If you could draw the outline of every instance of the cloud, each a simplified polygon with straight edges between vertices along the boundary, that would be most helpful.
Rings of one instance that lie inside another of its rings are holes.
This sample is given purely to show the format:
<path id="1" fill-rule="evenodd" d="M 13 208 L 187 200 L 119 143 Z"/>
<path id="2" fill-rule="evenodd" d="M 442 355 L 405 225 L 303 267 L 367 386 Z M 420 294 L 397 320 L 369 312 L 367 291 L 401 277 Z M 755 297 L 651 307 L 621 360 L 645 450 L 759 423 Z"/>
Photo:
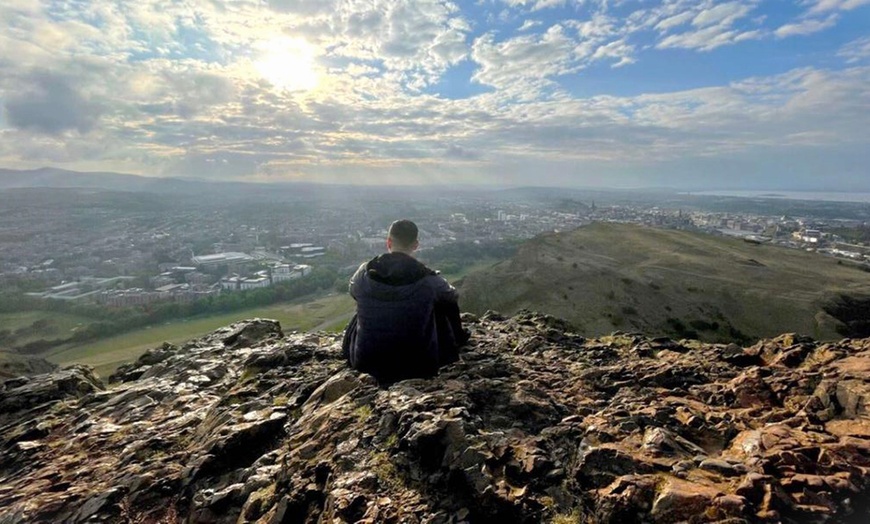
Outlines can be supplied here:
<path id="1" fill-rule="evenodd" d="M 824 19 L 809 19 L 798 22 L 783 25 L 774 31 L 777 38 L 786 38 L 792 36 L 813 34 L 827 29 L 833 27 L 836 23 L 839 15 L 833 14 Z"/>
<path id="2" fill-rule="evenodd" d="M 531 11 L 536 11 L 565 5 L 567 0 L 502 0 L 508 5 L 512 7 L 522 7 L 531 6 Z"/>
<path id="3" fill-rule="evenodd" d="M 870 59 L 870 36 L 856 39 L 842 46 L 838 53 L 839 56 L 845 59 L 847 63 L 853 64 Z"/>
<path id="4" fill-rule="evenodd" d="M 597 14 L 584 21 L 569 20 L 565 25 L 555 23 L 542 33 L 521 34 L 497 42 L 495 32 L 488 32 L 475 40 L 472 46 L 471 59 L 480 66 L 471 77 L 476 82 L 495 87 L 506 96 L 524 99 L 533 99 L 546 92 L 560 91 L 555 78 L 563 75 L 576 73 L 595 61 L 609 61 L 613 67 L 621 67 L 635 62 L 633 55 L 636 48 L 621 36 L 616 27 L 616 19 L 601 14 Z"/>
<path id="5" fill-rule="evenodd" d="M 810 5 L 809 13 L 814 14 L 832 11 L 847 11 L 855 9 L 864 5 L 870 4 L 870 0 L 808 0 L 803 3 Z"/>
<path id="6" fill-rule="evenodd" d="M 440 0 L 377 0 L 371 3 L 351 2 L 341 2 L 324 26 L 317 26 L 324 45 L 336 56 L 367 61 L 378 61 L 408 87 L 419 89 L 436 81 L 443 71 L 465 58 L 469 51 L 467 36 L 471 29 L 454 3 Z M 323 37 L 324 32 L 330 36 Z"/>
<path id="7" fill-rule="evenodd" d="M 760 30 L 737 28 L 738 23 L 748 17 L 756 7 L 755 1 L 733 1 L 720 4 L 673 4 L 677 10 L 676 14 L 664 7 L 654 11 L 646 23 L 658 31 L 661 37 L 656 44 L 657 49 L 678 48 L 708 51 L 727 45 L 732 45 L 748 39 L 759 38 L 763 34 Z M 683 26 L 690 22 L 690 27 Z"/>
<path id="8" fill-rule="evenodd" d="M 661 31 L 667 31 L 671 29 L 682 25 L 694 19 L 697 15 L 690 11 L 687 11 L 671 16 L 660 21 L 655 24 L 655 28 Z"/>
<path id="9" fill-rule="evenodd" d="M 736 31 L 719 25 L 707 27 L 697 31 L 688 32 L 669 36 L 660 41 L 656 47 L 661 49 L 670 48 L 676 48 L 695 49 L 703 51 L 709 51 L 730 43 L 733 43 L 740 34 Z"/>
<path id="10" fill-rule="evenodd" d="M 547 78 L 570 71 L 575 45 L 562 26 L 557 24 L 551 27 L 543 35 L 523 35 L 496 43 L 494 33 L 489 33 L 480 37 L 473 43 L 471 57 L 481 66 L 472 77 L 475 81 L 510 91 L 525 91 L 529 94 L 535 94 L 525 90 L 532 88 L 539 88 L 550 83 Z"/>
<path id="11" fill-rule="evenodd" d="M 692 25 L 698 27 L 705 27 L 716 24 L 719 25 L 730 25 L 750 12 L 754 6 L 744 4 L 740 2 L 728 2 L 700 11 L 692 20 Z"/>
<path id="12" fill-rule="evenodd" d="M 45 71 L 34 71 L 25 78 L 17 91 L 9 96 L 5 103 L 5 111 L 9 124 L 16 128 L 55 135 L 68 131 L 76 131 L 80 133 L 86 133 L 92 129 L 103 112 L 101 105 L 75 89 L 67 78 Z"/>
<path id="13" fill-rule="evenodd" d="M 608 58 L 619 59 L 612 67 L 621 67 L 635 62 L 636 61 L 632 56 L 635 50 L 634 46 L 628 44 L 622 39 L 598 47 L 592 56 L 593 60 Z"/>
<path id="14" fill-rule="evenodd" d="M 524 21 L 521 27 L 516 30 L 519 32 L 523 32 L 542 25 L 542 22 L 539 20 L 533 20 L 529 19 Z"/>

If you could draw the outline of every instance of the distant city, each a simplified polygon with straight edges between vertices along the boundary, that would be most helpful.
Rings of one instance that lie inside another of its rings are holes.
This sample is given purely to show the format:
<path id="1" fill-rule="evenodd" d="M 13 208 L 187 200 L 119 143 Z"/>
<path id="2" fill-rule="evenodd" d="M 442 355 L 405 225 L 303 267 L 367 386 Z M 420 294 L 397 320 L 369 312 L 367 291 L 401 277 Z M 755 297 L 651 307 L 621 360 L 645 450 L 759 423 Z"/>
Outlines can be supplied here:
<path id="1" fill-rule="evenodd" d="M 420 257 L 424 260 L 446 246 L 490 244 L 530 238 L 541 233 L 570 230 L 596 221 L 636 223 L 651 227 L 693 230 L 715 235 L 737 236 L 748 242 L 773 244 L 792 249 L 803 249 L 870 267 L 870 245 L 860 236 L 867 224 L 867 204 L 797 205 L 795 214 L 783 214 L 796 202 L 730 199 L 665 195 L 585 194 L 530 190 L 492 196 L 470 193 L 430 200 L 396 197 L 394 202 L 370 198 L 350 204 L 345 200 L 278 202 L 249 199 L 211 204 L 195 199 L 142 194 L 73 190 L 30 189 L 1 192 L 4 203 L 0 228 L 0 282 L 6 290 L 18 290 L 33 297 L 69 301 L 84 301 L 117 308 L 165 301 L 190 302 L 215 294 L 245 291 L 306 277 L 319 265 L 326 265 L 342 274 L 349 274 L 360 262 L 384 250 L 384 231 L 392 218 L 407 216 L 417 221 L 421 229 Z M 752 208 L 769 209 L 768 215 Z"/>

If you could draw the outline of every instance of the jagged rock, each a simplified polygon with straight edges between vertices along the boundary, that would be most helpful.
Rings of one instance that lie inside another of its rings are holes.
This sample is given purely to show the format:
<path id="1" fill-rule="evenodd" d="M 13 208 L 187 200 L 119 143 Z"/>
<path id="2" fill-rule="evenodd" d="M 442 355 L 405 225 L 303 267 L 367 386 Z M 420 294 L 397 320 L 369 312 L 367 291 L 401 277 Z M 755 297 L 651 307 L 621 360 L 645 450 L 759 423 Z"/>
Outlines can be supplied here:
<path id="1" fill-rule="evenodd" d="M 60 371 L 48 374 L 37 375 L 33 377 L 12 379 L 3 383 L 0 392 L 0 422 L 17 412 L 39 406 L 46 403 L 67 398 L 79 398 L 91 393 L 104 389 L 102 382 L 94 376 L 92 369 L 84 366 L 71 366 Z"/>
<path id="2" fill-rule="evenodd" d="M 653 471 L 653 467 L 648 463 L 640 461 L 630 454 L 613 448 L 593 448 L 581 451 L 576 478 L 580 485 L 586 488 L 599 488 L 607 486 L 619 477 L 639 473 L 649 473 Z"/>
<path id="3" fill-rule="evenodd" d="M 120 382 L 128 382 L 140 378 L 144 372 L 152 366 L 164 361 L 179 350 L 177 346 L 165 341 L 161 346 L 148 350 L 133 363 L 121 365 L 109 378 L 109 383 Z"/>
<path id="4" fill-rule="evenodd" d="M 870 520 L 870 417 L 868 411 L 870 340 L 851 340 L 822 344 L 791 335 L 761 342 L 749 348 L 654 339 L 623 333 L 588 341 L 558 319 L 526 312 L 508 319 L 490 311 L 479 319 L 465 316 L 474 337 L 460 359 L 431 380 L 406 380 L 383 389 L 371 377 L 347 369 L 337 336 L 323 333 L 283 335 L 277 322 L 259 319 L 239 323 L 182 346 L 162 345 L 118 373 L 119 382 L 107 389 L 84 367 L 3 382 L 0 401 L 0 523 L 34 522 L 467 522 L 699 523 L 808 522 L 855 523 Z"/>
<path id="5" fill-rule="evenodd" d="M 658 454 L 674 455 L 686 457 L 691 457 L 705 454 L 704 449 L 680 436 L 662 428 L 655 427 L 653 428 L 648 428 L 644 435 L 642 448 L 650 452 Z"/>
<path id="6" fill-rule="evenodd" d="M 650 516 L 654 522 L 681 522 L 704 516 L 714 500 L 722 494 L 718 489 L 702 484 L 689 482 L 679 479 L 671 478 L 664 481 L 658 489 L 650 511 Z"/>
<path id="7" fill-rule="evenodd" d="M 222 339 L 225 346 L 244 347 L 250 346 L 266 338 L 283 337 L 283 333 L 278 322 L 266 319 L 253 319 L 234 328 Z"/>
<path id="8" fill-rule="evenodd" d="M 837 400 L 843 411 L 843 415 L 848 418 L 859 418 L 870 419 L 870 382 L 863 380 L 842 380 L 837 385 L 836 392 Z"/>

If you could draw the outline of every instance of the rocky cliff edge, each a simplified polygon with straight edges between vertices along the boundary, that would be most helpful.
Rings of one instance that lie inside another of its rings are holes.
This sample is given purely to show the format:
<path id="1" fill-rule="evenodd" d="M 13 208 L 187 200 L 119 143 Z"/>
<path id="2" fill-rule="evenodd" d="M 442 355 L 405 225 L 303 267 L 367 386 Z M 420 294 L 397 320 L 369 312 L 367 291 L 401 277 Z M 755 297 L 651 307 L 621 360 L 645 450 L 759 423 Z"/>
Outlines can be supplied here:
<path id="1" fill-rule="evenodd" d="M 823 344 L 788 334 L 747 348 L 619 334 L 588 341 L 554 318 L 528 313 L 505 319 L 493 314 L 468 319 L 474 338 L 460 360 L 431 380 L 406 380 L 383 390 L 370 377 L 349 370 L 341 359 L 339 337 L 322 333 L 284 335 L 276 322 L 258 319 L 238 323 L 180 347 L 164 344 L 118 372 L 115 385 L 106 386 L 86 368 L 74 367 L 34 377 L 8 380 L 0 386 L 0 523 L 35 522 L 557 522 L 795 522 L 870 522 L 870 339 Z"/>

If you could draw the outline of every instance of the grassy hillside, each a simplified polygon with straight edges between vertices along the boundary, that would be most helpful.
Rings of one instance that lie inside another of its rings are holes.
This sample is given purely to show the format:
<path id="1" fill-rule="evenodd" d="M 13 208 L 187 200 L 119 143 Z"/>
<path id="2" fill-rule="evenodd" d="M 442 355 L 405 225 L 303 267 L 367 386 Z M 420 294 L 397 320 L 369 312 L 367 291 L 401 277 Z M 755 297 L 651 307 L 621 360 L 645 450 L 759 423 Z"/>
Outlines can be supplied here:
<path id="1" fill-rule="evenodd" d="M 870 295 L 870 273 L 816 254 L 773 246 L 751 244 L 737 239 L 622 224 L 596 224 L 567 233 L 544 235 L 525 243 L 514 258 L 467 276 L 461 284 L 463 309 L 479 313 L 491 308 L 510 314 L 524 307 L 566 318 L 589 336 L 623 330 L 717 341 L 742 341 L 794 331 L 821 339 L 842 338 L 837 329 L 843 325 L 822 308 L 839 295 Z"/>
<path id="2" fill-rule="evenodd" d="M 152 326 L 96 341 L 75 345 L 65 345 L 40 356 L 60 365 L 79 363 L 94 366 L 97 373 L 104 377 L 110 375 L 120 364 L 134 360 L 146 350 L 159 345 L 164 341 L 180 343 L 205 334 L 239 320 L 257 317 L 277 319 L 285 331 L 297 331 L 317 330 L 336 331 L 344 328 L 353 311 L 353 301 L 347 294 L 328 296 L 305 302 L 282 304 L 199 318 L 187 319 L 156 326 Z"/>

